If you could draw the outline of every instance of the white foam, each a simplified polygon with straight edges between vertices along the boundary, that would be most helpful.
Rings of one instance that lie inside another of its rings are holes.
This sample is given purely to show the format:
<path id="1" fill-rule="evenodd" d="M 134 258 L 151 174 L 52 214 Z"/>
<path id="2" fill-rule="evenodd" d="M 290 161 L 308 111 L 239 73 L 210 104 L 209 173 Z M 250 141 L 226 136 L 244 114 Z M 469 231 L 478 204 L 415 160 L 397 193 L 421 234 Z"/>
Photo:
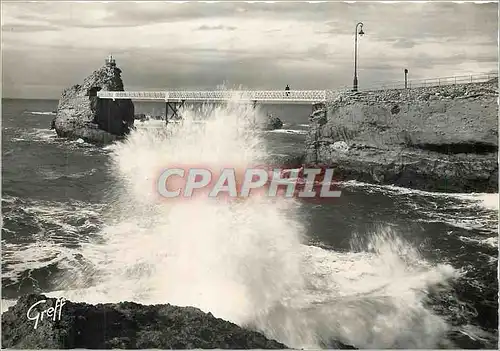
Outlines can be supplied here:
<path id="1" fill-rule="evenodd" d="M 138 128 L 158 128 L 165 127 L 166 124 L 164 120 L 160 120 L 150 119 L 145 121 L 135 120 L 134 122 L 134 126 L 136 126 Z"/>
<path id="2" fill-rule="evenodd" d="M 56 134 L 53 130 L 42 128 L 35 128 L 28 130 L 23 130 L 21 136 L 12 138 L 9 140 L 15 142 L 22 141 L 28 141 L 49 142 L 54 142 L 57 138 Z"/>
<path id="3" fill-rule="evenodd" d="M 84 232 L 95 231 L 99 225 L 99 211 L 103 205 L 94 203 L 90 206 L 86 203 L 75 201 L 64 203 L 41 201 L 34 201 L 15 203 L 20 199 L 13 197 L 6 197 L 1 201 L 22 209 L 20 213 L 10 210 L 4 213 L 5 217 L 17 222 L 25 221 L 29 216 L 37 225 L 33 233 L 25 233 L 25 235 L 31 234 L 29 243 L 23 242 L 10 243 L 5 241 L 2 242 L 2 258 L 7 267 L 2 270 L 2 277 L 7 278 L 13 282 L 17 282 L 24 273 L 46 268 L 51 265 L 57 265 L 61 269 L 70 268 L 76 263 L 75 258 L 80 252 L 78 245 L 89 239 Z"/>
<path id="4" fill-rule="evenodd" d="M 307 131 L 303 130 L 282 129 L 281 129 L 274 129 L 276 130 L 266 131 L 269 133 L 276 133 L 293 134 L 304 135 L 308 133 Z"/>
<path id="5" fill-rule="evenodd" d="M 97 169 L 95 168 L 90 169 L 86 171 L 71 173 L 68 174 L 49 169 L 39 168 L 36 172 L 42 175 L 44 179 L 53 180 L 64 178 L 78 179 L 93 175 L 97 172 Z"/>
<path id="6" fill-rule="evenodd" d="M 6 311 L 16 303 L 16 300 L 12 299 L 1 299 L 1 312 L 2 314 Z"/>
<path id="7" fill-rule="evenodd" d="M 382 185 L 366 183 L 352 180 L 341 182 L 341 183 L 353 187 L 366 187 L 389 191 L 401 194 L 415 194 L 425 196 L 448 198 L 452 198 L 477 202 L 487 209 L 495 210 L 495 211 L 499 209 L 499 193 L 454 193 L 432 192 L 390 185 Z"/>
<path id="8" fill-rule="evenodd" d="M 459 199 L 466 200 L 474 201 L 481 205 L 485 208 L 495 211 L 499 210 L 499 193 L 472 193 L 470 194 L 452 194 L 452 196 Z"/>
<path id="9" fill-rule="evenodd" d="M 448 193 L 430 192 L 387 185 L 377 185 L 353 181 L 339 182 L 345 187 L 362 188 L 366 191 L 401 196 L 405 196 L 406 201 L 410 203 L 414 212 L 419 214 L 416 221 L 426 223 L 444 223 L 453 227 L 470 231 L 476 231 L 466 236 L 462 235 L 458 237 L 460 240 L 486 246 L 494 247 L 498 246 L 498 193 Z M 435 201 L 438 200 L 447 200 L 444 206 L 436 207 Z"/>
<path id="10" fill-rule="evenodd" d="M 57 114 L 53 112 L 41 111 L 31 111 L 27 113 L 29 113 L 35 115 L 55 115 Z"/>

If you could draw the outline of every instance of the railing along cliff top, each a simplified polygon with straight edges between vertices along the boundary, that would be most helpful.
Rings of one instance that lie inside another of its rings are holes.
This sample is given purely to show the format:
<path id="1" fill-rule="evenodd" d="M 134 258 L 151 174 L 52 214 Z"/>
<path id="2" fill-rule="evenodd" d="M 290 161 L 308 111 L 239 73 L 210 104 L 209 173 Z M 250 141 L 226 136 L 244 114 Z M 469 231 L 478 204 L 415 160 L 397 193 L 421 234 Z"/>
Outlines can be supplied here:
<path id="1" fill-rule="evenodd" d="M 475 83 L 484 83 L 498 77 L 498 74 L 494 73 L 489 73 L 485 74 L 467 75 L 429 78 L 417 79 L 408 79 L 407 86 L 408 89 L 434 87 L 466 84 Z M 399 80 L 390 82 L 387 81 L 383 82 L 376 82 L 360 87 L 359 91 L 371 91 L 395 89 L 405 89 L 405 84 L 404 80 Z"/>

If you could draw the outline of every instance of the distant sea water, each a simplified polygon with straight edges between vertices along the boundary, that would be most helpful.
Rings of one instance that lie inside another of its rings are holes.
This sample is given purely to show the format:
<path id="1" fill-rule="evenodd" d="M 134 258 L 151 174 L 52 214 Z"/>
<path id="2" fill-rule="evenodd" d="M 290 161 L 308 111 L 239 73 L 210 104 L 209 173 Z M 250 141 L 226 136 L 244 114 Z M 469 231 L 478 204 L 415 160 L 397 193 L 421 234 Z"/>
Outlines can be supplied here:
<path id="1" fill-rule="evenodd" d="M 342 197 L 326 203 L 311 203 L 283 199 L 279 201 L 257 200 L 230 206 L 204 201 L 177 204 L 157 203 L 152 200 L 150 182 L 157 168 L 169 163 L 187 159 L 204 161 L 207 155 L 250 162 L 257 157 L 298 153 L 303 150 L 310 106 L 268 106 L 260 113 L 271 112 L 285 121 L 283 130 L 254 134 L 245 139 L 245 118 L 252 112 L 243 107 L 232 106 L 186 112 L 186 124 L 168 131 L 159 121 L 139 122 L 127 141 L 102 148 L 58 138 L 49 128 L 58 101 L 49 100 L 3 100 L 2 105 L 2 216 L 2 311 L 22 294 L 35 291 L 91 303 L 130 300 L 140 303 L 168 303 L 194 306 L 241 325 L 249 325 L 292 347 L 325 347 L 333 339 L 365 348 L 497 348 L 498 288 L 497 275 L 498 253 L 498 194 L 441 194 L 349 181 L 341 184 Z M 136 103 L 136 113 L 161 114 L 161 104 Z M 189 122 L 201 115 L 208 120 L 204 127 Z"/>

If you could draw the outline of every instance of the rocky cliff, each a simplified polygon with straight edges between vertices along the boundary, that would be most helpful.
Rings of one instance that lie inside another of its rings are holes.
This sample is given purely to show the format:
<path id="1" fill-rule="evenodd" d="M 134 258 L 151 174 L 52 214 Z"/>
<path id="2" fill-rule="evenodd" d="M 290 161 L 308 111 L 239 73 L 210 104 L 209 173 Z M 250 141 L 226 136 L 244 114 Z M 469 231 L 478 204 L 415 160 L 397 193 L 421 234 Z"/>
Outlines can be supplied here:
<path id="1" fill-rule="evenodd" d="M 88 142 L 102 144 L 118 139 L 128 133 L 134 122 L 134 106 L 131 100 L 118 100 L 100 99 L 96 96 L 98 91 L 124 91 L 120 69 L 114 65 L 106 64 L 84 79 L 83 84 L 78 84 L 64 90 L 60 99 L 55 118 L 52 125 L 59 136 L 74 139 L 80 138 Z"/>
<path id="2" fill-rule="evenodd" d="M 65 305 L 56 304 L 56 299 L 33 294 L 20 297 L 17 303 L 2 315 L 2 347 L 7 348 L 16 348 L 35 349 L 42 348 L 59 349 L 63 348 L 104 349 L 116 348 L 131 349 L 155 348 L 160 349 L 193 349 L 197 348 L 222 349 L 285 349 L 285 345 L 268 339 L 258 332 L 246 330 L 232 323 L 222 320 L 193 307 L 178 307 L 170 305 L 155 305 L 147 306 L 129 302 L 93 305 L 65 301 Z M 37 329 L 34 328 L 36 316 L 50 307 L 56 307 L 38 321 Z M 47 300 L 30 311 L 30 307 L 42 300 Z M 27 319 L 28 310 L 32 320 Z"/>
<path id="3" fill-rule="evenodd" d="M 437 87 L 340 94 L 334 101 L 311 115 L 311 123 L 306 146 L 306 163 L 322 163 L 334 168 L 336 179 L 350 179 L 379 184 L 389 184 L 431 191 L 454 192 L 498 192 L 498 82 L 492 81 L 487 83 L 468 84 Z"/>

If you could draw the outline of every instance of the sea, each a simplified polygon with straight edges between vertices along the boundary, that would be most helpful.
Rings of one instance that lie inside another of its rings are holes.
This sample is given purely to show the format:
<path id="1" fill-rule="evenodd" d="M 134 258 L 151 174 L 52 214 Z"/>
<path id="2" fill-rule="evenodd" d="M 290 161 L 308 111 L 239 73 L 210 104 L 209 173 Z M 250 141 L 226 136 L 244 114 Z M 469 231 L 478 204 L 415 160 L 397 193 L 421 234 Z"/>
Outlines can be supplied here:
<path id="1" fill-rule="evenodd" d="M 373 185 L 352 180 L 339 183 L 340 198 L 314 202 L 283 198 L 256 198 L 230 203 L 202 197 L 193 201 L 159 201 L 152 185 L 159 169 L 180 162 L 243 165 L 280 155 L 296 155 L 304 150 L 311 106 L 291 105 L 263 105 L 254 110 L 245 104 L 209 105 L 186 107 L 183 122 L 166 126 L 163 121 L 136 122 L 137 128 L 124 140 L 104 147 L 58 138 L 50 126 L 58 101 L 2 99 L 2 312 L 22 294 L 36 292 L 89 303 L 131 301 L 146 304 L 166 303 L 195 307 L 245 327 L 253 328 L 293 348 L 333 348 L 335 340 L 361 348 L 498 348 L 498 194 L 452 194 L 426 192 L 393 186 Z M 285 125 L 279 130 L 260 132 L 248 126 L 251 118 L 261 118 L 270 112 L 282 119 Z M 163 114 L 161 104 L 137 102 L 136 113 Z"/>

